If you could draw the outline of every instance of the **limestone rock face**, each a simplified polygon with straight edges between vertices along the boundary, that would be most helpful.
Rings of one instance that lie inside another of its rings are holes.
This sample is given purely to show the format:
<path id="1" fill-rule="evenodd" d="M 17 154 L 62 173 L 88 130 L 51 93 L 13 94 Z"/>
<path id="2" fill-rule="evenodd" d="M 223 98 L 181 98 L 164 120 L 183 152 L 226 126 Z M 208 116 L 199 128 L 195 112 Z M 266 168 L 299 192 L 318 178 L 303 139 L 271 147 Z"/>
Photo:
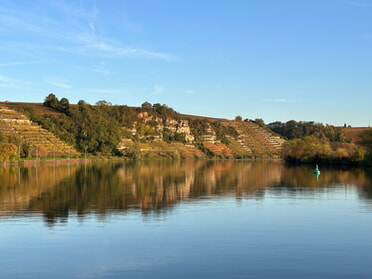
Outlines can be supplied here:
<path id="1" fill-rule="evenodd" d="M 195 140 L 189 125 L 189 121 L 184 119 L 162 118 L 154 116 L 149 116 L 148 112 L 142 112 L 138 114 L 138 119 L 144 124 L 148 127 L 143 128 L 147 130 L 145 133 L 141 133 L 141 131 L 131 130 L 136 132 L 133 133 L 141 138 L 145 138 L 151 136 L 155 140 L 164 140 L 164 135 L 166 132 L 168 136 L 174 137 L 176 134 L 183 135 L 186 143 L 192 144 Z M 134 123 L 134 128 L 137 124 L 137 127 L 142 125 L 138 123 Z"/>
<path id="2" fill-rule="evenodd" d="M 212 129 L 211 125 L 207 124 L 207 128 L 204 131 L 203 135 L 201 137 L 202 142 L 207 142 L 216 143 L 217 139 L 215 131 Z"/>
<path id="3" fill-rule="evenodd" d="M 167 118 L 162 128 L 162 130 L 167 129 L 173 133 L 176 134 L 182 134 L 186 137 L 185 138 L 186 143 L 193 143 L 194 141 L 194 136 L 192 135 L 188 120 L 181 120 L 169 119 Z"/>

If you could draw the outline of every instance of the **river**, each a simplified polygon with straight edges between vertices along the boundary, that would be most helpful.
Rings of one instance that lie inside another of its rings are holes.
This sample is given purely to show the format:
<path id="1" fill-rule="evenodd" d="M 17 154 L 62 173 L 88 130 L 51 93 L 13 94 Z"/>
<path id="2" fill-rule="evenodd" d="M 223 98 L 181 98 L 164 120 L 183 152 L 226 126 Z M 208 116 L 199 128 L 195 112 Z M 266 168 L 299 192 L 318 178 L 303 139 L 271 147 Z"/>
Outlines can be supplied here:
<path id="1" fill-rule="evenodd" d="M 319 166 L 322 174 L 315 176 L 312 167 L 299 166 L 289 167 L 278 161 L 168 161 L 107 163 L 90 163 L 78 165 L 56 165 L 21 168 L 0 168 L 0 278 L 234 278 L 367 278 L 372 278 L 372 169 L 336 169 Z"/>

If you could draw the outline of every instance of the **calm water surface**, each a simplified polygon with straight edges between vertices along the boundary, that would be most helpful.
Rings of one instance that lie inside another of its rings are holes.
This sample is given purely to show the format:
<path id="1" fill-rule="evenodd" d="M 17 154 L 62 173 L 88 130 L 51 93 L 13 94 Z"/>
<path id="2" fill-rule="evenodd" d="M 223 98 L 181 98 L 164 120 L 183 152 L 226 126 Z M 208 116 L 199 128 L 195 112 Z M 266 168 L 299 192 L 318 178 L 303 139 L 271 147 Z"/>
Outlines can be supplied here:
<path id="1" fill-rule="evenodd" d="M 372 278 L 372 169 L 356 169 L 342 170 L 321 168 L 321 175 L 316 179 L 310 167 L 286 167 L 279 161 L 188 161 L 184 162 L 153 162 L 52 166 L 0 169 L 0 278 L 287 278 Z"/>

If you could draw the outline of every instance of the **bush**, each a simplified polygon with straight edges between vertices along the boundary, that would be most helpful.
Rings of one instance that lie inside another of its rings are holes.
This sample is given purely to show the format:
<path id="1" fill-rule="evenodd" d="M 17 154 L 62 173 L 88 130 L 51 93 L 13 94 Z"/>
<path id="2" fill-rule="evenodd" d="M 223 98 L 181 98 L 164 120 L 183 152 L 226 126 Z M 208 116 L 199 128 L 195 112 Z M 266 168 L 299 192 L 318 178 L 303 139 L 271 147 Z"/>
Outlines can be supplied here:
<path id="1" fill-rule="evenodd" d="M 0 144 L 0 161 L 12 161 L 17 159 L 18 157 L 18 148 L 15 144 L 11 143 L 6 143 L 4 142 Z"/>

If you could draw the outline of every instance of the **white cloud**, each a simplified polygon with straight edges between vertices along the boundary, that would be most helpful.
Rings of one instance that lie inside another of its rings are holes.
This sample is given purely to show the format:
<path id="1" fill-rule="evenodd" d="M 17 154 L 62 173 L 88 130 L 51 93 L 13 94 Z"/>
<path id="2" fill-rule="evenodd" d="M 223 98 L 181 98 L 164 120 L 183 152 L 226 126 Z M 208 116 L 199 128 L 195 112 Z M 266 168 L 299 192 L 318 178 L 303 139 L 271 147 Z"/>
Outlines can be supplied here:
<path id="1" fill-rule="evenodd" d="M 33 85 L 28 81 L 22 80 L 0 74 L 0 88 L 11 88 L 19 90 L 25 90 L 28 92 L 31 90 L 33 90 L 37 87 Z"/>
<path id="2" fill-rule="evenodd" d="M 0 75 L 0 86 L 3 87 L 7 87 L 13 83 L 13 79 L 9 77 L 2 75 Z"/>
<path id="3" fill-rule="evenodd" d="M 267 102 L 270 102 L 283 103 L 293 102 L 293 100 L 285 99 L 266 99 Z"/>
<path id="4" fill-rule="evenodd" d="M 152 96 L 157 95 L 161 93 L 166 89 L 161 86 L 157 85 L 155 85 L 149 95 Z"/>
<path id="5" fill-rule="evenodd" d="M 196 92 L 196 91 L 191 89 L 187 89 L 183 91 L 185 94 L 195 94 Z"/>
<path id="6" fill-rule="evenodd" d="M 93 36 L 77 36 L 73 39 L 82 47 L 84 51 L 89 50 L 94 51 L 98 51 L 101 55 L 109 57 L 134 57 L 154 59 L 165 60 L 170 61 L 175 59 L 173 56 L 168 54 L 144 49 L 140 48 L 128 47 L 119 46 L 119 44 L 111 43 L 107 40 Z"/>
<path id="7" fill-rule="evenodd" d="M 38 25 L 33 23 L 32 15 L 27 14 L 27 13 L 11 11 L 7 10 L 8 11 L 0 10 L 0 22 L 3 28 L 6 27 L 6 29 L 11 30 L 15 30 L 13 29 L 34 33 L 41 34 L 45 33 L 44 28 L 39 26 Z"/>
<path id="8" fill-rule="evenodd" d="M 9 76 L 5 76 L 0 74 L 0 87 L 7 88 L 21 88 L 24 82 L 18 80 L 10 77 Z"/>
<path id="9" fill-rule="evenodd" d="M 91 71 L 101 74 L 104 76 L 107 76 L 111 74 L 111 71 L 107 70 L 108 69 L 98 68 L 94 68 L 92 69 L 91 70 Z"/>
<path id="10" fill-rule="evenodd" d="M 51 77 L 46 79 L 46 82 L 56 87 L 67 89 L 69 89 L 72 87 L 63 79 L 65 78 L 57 77 Z"/>
<path id="11" fill-rule="evenodd" d="M 51 44 L 48 48 L 56 50 L 97 56 L 103 56 L 112 58 L 129 57 L 164 60 L 174 60 L 173 56 L 166 53 L 133 46 L 129 46 L 124 42 L 105 37 L 104 32 L 104 25 L 100 16 L 101 12 L 95 7 L 89 8 L 82 8 L 77 6 L 75 1 L 73 5 L 58 1 L 51 1 L 48 8 L 52 8 L 58 13 L 55 19 L 50 17 L 48 13 L 39 14 L 23 11 L 18 11 L 0 8 L 0 31 L 11 33 L 18 33 L 23 32 L 27 34 L 44 38 L 51 39 Z M 38 44 L 33 46 L 36 48 L 46 48 Z M 64 18 L 64 20 L 57 20 L 58 16 Z M 29 42 L 24 41 L 23 44 L 29 44 Z M 53 39 L 58 41 L 54 43 Z"/>
<path id="12" fill-rule="evenodd" d="M 41 63 L 41 61 L 14 61 L 16 62 L 12 62 L 0 63 L 0 66 L 17 66 L 21 65 L 36 64 Z"/>

